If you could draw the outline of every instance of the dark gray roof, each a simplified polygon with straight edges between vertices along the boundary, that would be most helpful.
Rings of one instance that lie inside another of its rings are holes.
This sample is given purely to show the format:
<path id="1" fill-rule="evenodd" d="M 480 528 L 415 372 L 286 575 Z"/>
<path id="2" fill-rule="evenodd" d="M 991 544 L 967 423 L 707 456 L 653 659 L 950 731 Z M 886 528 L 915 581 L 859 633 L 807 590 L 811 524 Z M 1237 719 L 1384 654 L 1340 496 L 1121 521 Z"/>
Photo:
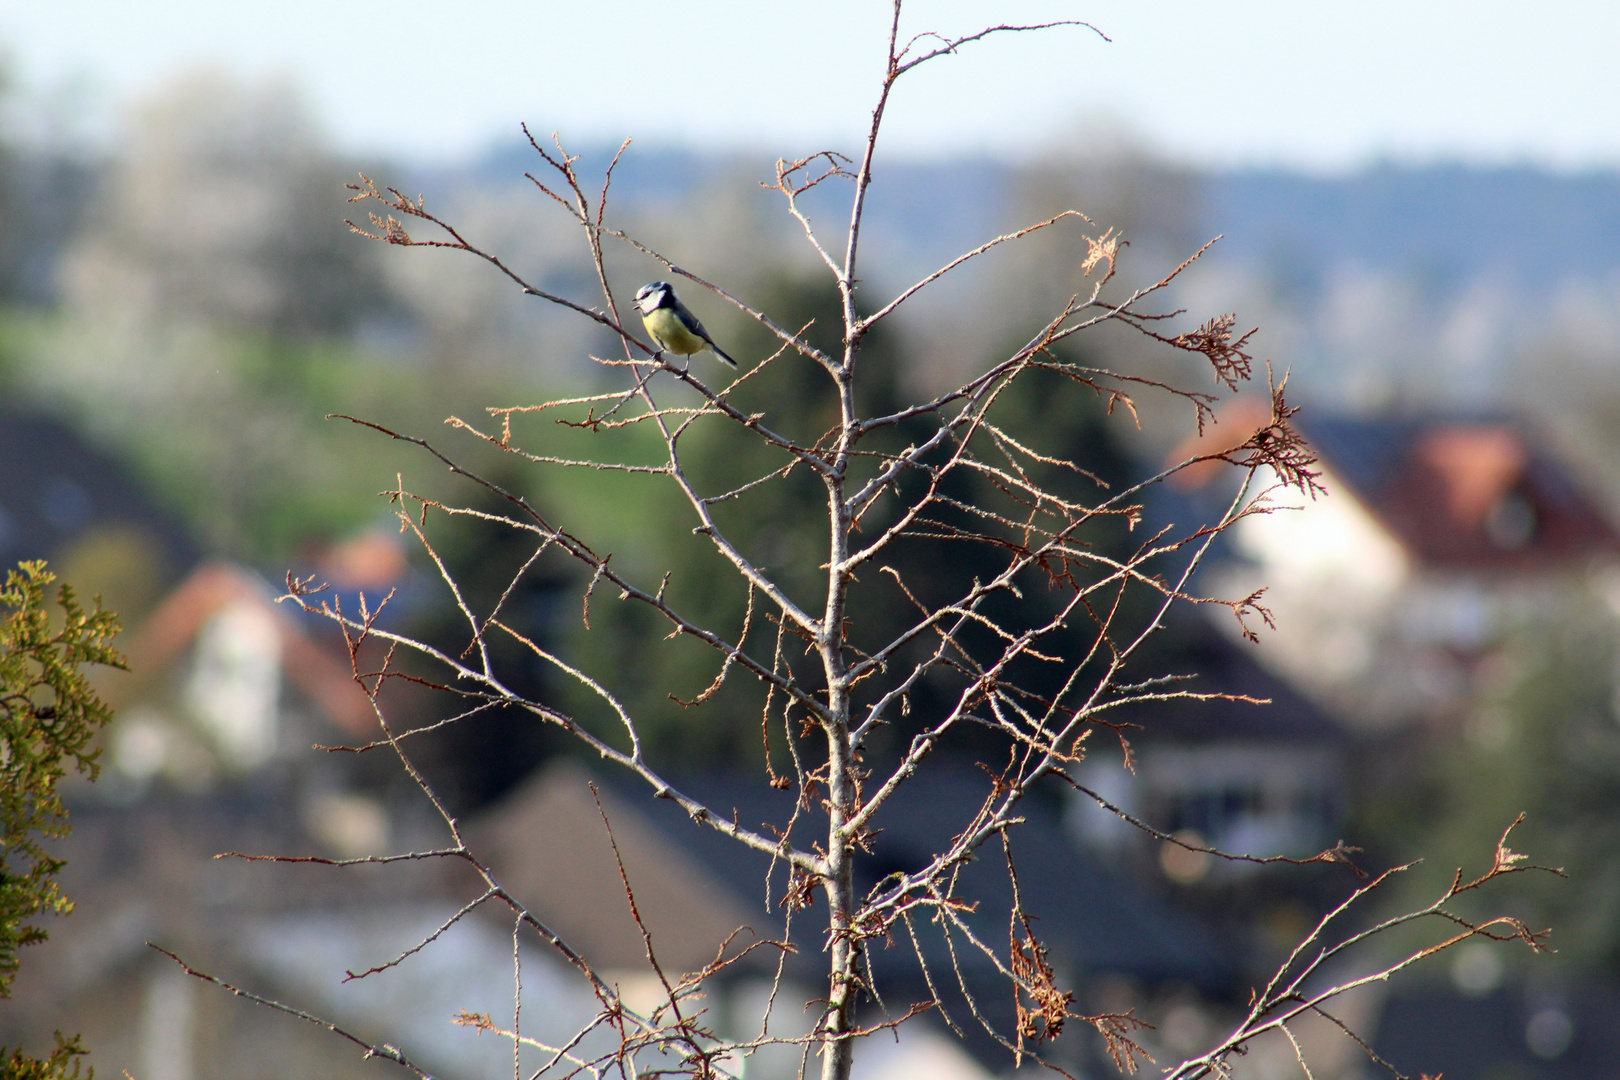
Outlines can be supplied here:
<path id="1" fill-rule="evenodd" d="M 106 454 L 88 444 L 63 423 L 45 416 L 0 410 L 0 565 L 13 565 L 20 560 L 56 557 L 73 539 L 91 528 L 118 525 L 132 526 L 150 535 L 164 554 L 171 581 L 200 558 L 195 545 L 178 523 L 146 496 L 137 480 Z"/>
<path id="2" fill-rule="evenodd" d="M 1483 998 L 1468 998 L 1444 988 L 1416 988 L 1394 992 L 1386 1003 L 1373 1043 L 1376 1052 L 1405 1074 L 1445 1075 L 1446 1080 L 1492 1080 L 1508 1076 L 1524 1080 L 1585 1080 L 1620 1076 L 1620 991 L 1613 987 L 1585 986 L 1554 992 L 1508 987 Z"/>
<path id="3" fill-rule="evenodd" d="M 1070 979 L 1114 972 L 1153 982 L 1178 981 L 1216 988 L 1230 978 L 1233 963 L 1211 929 L 1195 916 L 1145 888 L 1138 880 L 1071 843 L 1061 821 L 1057 799 L 1043 796 L 1027 798 L 1019 813 L 1027 820 L 1012 831 L 1012 849 L 1027 910 L 1036 917 L 1035 932 Z M 901 786 L 875 818 L 873 852 L 859 863 L 857 889 L 868 890 L 887 872 L 918 869 L 948 844 L 991 790 L 991 776 L 969 763 L 939 758 Z M 648 817 L 663 833 L 707 865 L 748 903 L 760 905 L 769 860 L 690 820 L 668 802 L 647 799 Z M 682 778 L 676 785 L 728 818 L 734 810 L 740 823 L 758 828 L 763 822 L 785 829 L 792 814 L 793 794 L 770 789 L 763 778 L 716 772 Z M 978 912 L 967 918 L 986 941 L 1005 953 L 1011 890 L 1001 843 L 992 840 L 962 872 L 961 895 L 981 902 Z M 897 935 L 894 949 L 875 948 L 872 959 L 880 981 L 899 994 L 926 994 L 911 945 Z M 915 920 L 929 965 L 949 983 L 949 957 L 944 941 L 924 916 Z M 996 980 L 986 959 L 959 950 L 965 971 L 973 981 Z M 807 815 L 794 837 L 803 846 L 814 841 L 806 826 L 817 815 Z M 825 916 L 824 900 L 798 918 L 818 921 Z M 780 899 L 785 874 L 779 866 L 773 878 L 773 898 Z"/>
<path id="4" fill-rule="evenodd" d="M 1252 654 L 1255 646 L 1228 638 L 1199 616 L 1183 611 L 1173 615 L 1165 637 L 1140 670 L 1193 677 L 1171 688 L 1200 693 L 1219 693 L 1266 702 L 1262 705 L 1240 700 L 1178 701 L 1126 707 L 1110 718 L 1134 725 L 1125 734 L 1132 742 L 1247 742 L 1343 744 L 1350 738 L 1346 728 L 1280 679 L 1266 671 Z"/>

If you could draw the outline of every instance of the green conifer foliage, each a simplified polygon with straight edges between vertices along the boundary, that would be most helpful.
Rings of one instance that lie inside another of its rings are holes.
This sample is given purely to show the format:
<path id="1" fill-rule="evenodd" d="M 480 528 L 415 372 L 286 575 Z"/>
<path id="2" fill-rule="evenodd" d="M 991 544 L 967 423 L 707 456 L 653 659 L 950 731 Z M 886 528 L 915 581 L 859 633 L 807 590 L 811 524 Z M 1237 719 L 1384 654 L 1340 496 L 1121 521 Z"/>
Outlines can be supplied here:
<path id="1" fill-rule="evenodd" d="M 119 627 L 116 615 L 102 610 L 97 600 L 87 612 L 67 584 L 57 586 L 54 610 L 46 596 L 55 579 L 42 562 L 26 562 L 10 572 L 0 594 L 0 997 L 8 996 L 19 965 L 18 949 L 48 936 L 33 920 L 44 913 L 65 914 L 73 907 L 55 880 L 64 863 L 46 850 L 44 843 L 69 833 L 68 814 L 56 789 L 70 758 L 75 768 L 95 778 L 98 752 L 90 747 L 95 734 L 110 718 L 110 709 L 94 692 L 82 666 L 93 663 L 123 668 L 123 658 L 110 644 Z M 79 1076 L 79 1065 L 72 1060 L 85 1052 L 76 1039 L 58 1035 L 56 1051 L 42 1060 L 0 1047 L 0 1078 L 70 1078 Z"/>
<path id="2" fill-rule="evenodd" d="M 82 1071 L 82 1063 L 74 1060 L 89 1053 L 83 1047 L 78 1036 L 64 1037 L 59 1030 L 56 1034 L 56 1047 L 48 1057 L 42 1059 L 26 1056 L 20 1048 L 6 1055 L 6 1048 L 0 1047 L 0 1080 L 93 1080 L 95 1070 Z"/>

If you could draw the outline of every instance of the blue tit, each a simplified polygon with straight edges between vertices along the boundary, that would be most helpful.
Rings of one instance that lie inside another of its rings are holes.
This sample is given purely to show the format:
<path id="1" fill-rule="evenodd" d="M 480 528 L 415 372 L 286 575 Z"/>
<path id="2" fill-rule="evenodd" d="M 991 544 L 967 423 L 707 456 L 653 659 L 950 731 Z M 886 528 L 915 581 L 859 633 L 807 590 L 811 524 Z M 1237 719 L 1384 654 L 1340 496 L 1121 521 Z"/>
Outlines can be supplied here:
<path id="1" fill-rule="evenodd" d="M 648 332 L 661 349 L 685 356 L 709 350 L 731 367 L 737 368 L 736 362 L 718 347 L 696 316 L 680 301 L 669 283 L 659 281 L 646 284 L 637 292 L 635 299 Z"/>

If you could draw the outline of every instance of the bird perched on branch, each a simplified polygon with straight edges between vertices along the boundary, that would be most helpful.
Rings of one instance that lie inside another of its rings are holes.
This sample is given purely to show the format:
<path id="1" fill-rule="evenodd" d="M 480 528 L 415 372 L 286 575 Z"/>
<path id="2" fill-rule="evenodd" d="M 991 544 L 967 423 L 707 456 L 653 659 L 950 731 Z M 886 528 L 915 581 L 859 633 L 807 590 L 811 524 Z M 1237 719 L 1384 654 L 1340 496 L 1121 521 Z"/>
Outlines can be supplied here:
<path id="1" fill-rule="evenodd" d="M 680 301 L 669 283 L 659 281 L 646 284 L 637 292 L 635 299 L 648 332 L 661 349 L 685 356 L 709 350 L 731 367 L 737 368 L 736 361 L 720 349 L 695 315 Z"/>

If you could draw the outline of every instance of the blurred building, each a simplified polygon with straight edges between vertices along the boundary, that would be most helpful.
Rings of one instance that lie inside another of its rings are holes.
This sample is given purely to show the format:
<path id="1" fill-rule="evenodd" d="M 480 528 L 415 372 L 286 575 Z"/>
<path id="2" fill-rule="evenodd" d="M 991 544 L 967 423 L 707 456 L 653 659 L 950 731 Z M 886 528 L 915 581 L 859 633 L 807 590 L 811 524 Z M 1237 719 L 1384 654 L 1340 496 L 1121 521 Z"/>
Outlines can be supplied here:
<path id="1" fill-rule="evenodd" d="M 782 936 L 786 867 L 723 836 L 622 776 L 591 774 L 571 763 L 543 770 L 470 828 L 469 836 L 505 883 L 636 1003 L 650 1008 L 665 999 L 619 877 L 620 859 L 660 963 L 670 975 L 700 970 L 722 952 L 734 956 L 753 943 Z M 1027 800 L 1010 838 L 1023 901 L 1061 979 L 1087 996 L 1125 985 L 1138 1005 L 1169 991 L 1221 998 L 1235 985 L 1241 965 L 1208 922 L 1100 854 L 1083 849 L 1064 825 L 1060 795 L 1046 791 Z M 926 1018 L 906 1043 L 949 1075 L 993 1075 L 1007 1066 L 1007 1051 L 983 1033 L 964 994 L 972 994 L 978 1012 L 1006 1033 L 1014 1030 L 1011 990 L 1003 975 L 959 933 L 950 944 L 931 918 L 919 914 L 911 929 L 872 943 L 868 963 L 883 1005 L 868 1001 L 869 1022 L 901 1014 L 914 1002 L 939 998 L 977 1061 L 951 1055 Z M 919 869 L 944 848 L 993 788 L 989 775 L 964 763 L 938 760 L 903 784 L 875 817 L 871 857 L 858 863 L 856 892 L 864 896 L 890 873 Z M 712 982 L 705 1001 L 732 1037 L 757 1036 L 779 960 L 785 977 L 770 1015 L 772 1031 L 803 1034 L 815 1013 L 809 1004 L 825 993 L 821 939 L 825 901 L 815 900 L 795 918 L 799 951 L 783 960 L 775 947 L 761 946 Z M 792 827 L 796 796 L 733 772 L 674 777 L 674 785 L 720 814 L 768 832 Z M 976 906 L 961 913 L 981 939 L 1004 948 L 1013 894 L 1005 859 L 995 849 L 964 865 L 956 881 L 959 896 Z M 746 1075 L 774 1080 L 797 1077 L 801 1053 L 793 1047 L 765 1047 L 748 1060 Z M 1078 1027 L 1052 1050 L 1067 1065 L 1088 1070 L 1099 1062 L 1100 1041 Z M 863 1076 L 899 1076 L 914 1064 L 898 1054 L 885 1065 L 880 1054 Z"/>
<path id="2" fill-rule="evenodd" d="M 1546 861 L 1568 866 L 1576 882 L 1525 891 L 1516 901 L 1564 935 L 1563 956 L 1526 966 L 1485 942 L 1469 943 L 1365 1006 L 1372 1046 L 1397 1068 L 1471 1080 L 1611 1075 L 1620 1059 L 1611 1039 L 1613 998 L 1597 948 L 1581 956 L 1583 925 L 1612 917 L 1612 890 L 1590 860 L 1607 862 L 1592 825 L 1612 814 L 1612 754 L 1602 749 L 1611 714 L 1540 686 L 1513 700 L 1543 653 L 1579 651 L 1570 638 L 1586 634 L 1594 648 L 1558 669 L 1561 679 L 1605 700 L 1614 677 L 1605 643 L 1612 632 L 1620 538 L 1598 486 L 1555 451 L 1548 432 L 1496 414 L 1432 413 L 1364 418 L 1302 414 L 1300 427 L 1320 457 L 1325 493 L 1313 499 L 1279 486 L 1266 493 L 1273 512 L 1244 518 L 1228 535 L 1222 561 L 1206 574 L 1204 589 L 1230 598 L 1261 588 L 1278 625 L 1249 653 L 1275 676 L 1343 723 L 1362 827 L 1381 861 L 1427 854 L 1447 868 L 1473 857 L 1520 809 L 1528 809 L 1539 839 L 1519 838 Z M 1221 431 L 1177 449 L 1175 459 L 1221 449 L 1217 438 L 1239 440 L 1265 419 L 1239 411 Z M 1191 469 L 1178 497 L 1194 502 L 1217 497 L 1214 470 Z M 1571 888 L 1580 890 L 1578 902 L 1548 903 Z"/>
<path id="3" fill-rule="evenodd" d="M 1165 833 L 1228 853 L 1258 857 L 1306 858 L 1332 846 L 1343 836 L 1351 734 L 1319 707 L 1258 665 L 1244 646 L 1230 642 L 1200 622 L 1177 619 L 1178 641 L 1166 663 L 1185 680 L 1177 685 L 1198 694 L 1222 695 L 1212 700 L 1161 702 L 1120 711 L 1118 738 L 1097 730 L 1076 778 L 1099 797 Z M 1082 792 L 1072 796 L 1068 824 L 1090 849 L 1137 858 L 1151 847 L 1159 872 L 1180 886 L 1230 884 L 1257 873 L 1260 864 L 1228 861 L 1170 846 L 1149 845 L 1141 832 Z M 1125 767 L 1121 740 L 1129 746 L 1131 767 Z"/>
<path id="4" fill-rule="evenodd" d="M 459 887 L 436 867 L 407 865 L 388 873 L 326 871 L 215 858 L 224 851 L 361 858 L 418 840 L 410 807 L 389 806 L 387 791 L 357 754 L 319 753 L 312 744 L 365 744 L 379 731 L 343 640 L 333 627 L 275 599 L 280 590 L 242 565 L 200 561 L 197 545 L 119 464 L 53 419 L 0 412 L 0 561 L 42 558 L 83 596 L 99 595 L 122 616 L 129 670 L 91 673 L 117 714 L 104 736 L 100 779 L 92 785 L 75 774 L 63 782 L 75 832 L 49 849 L 68 863 L 60 881 L 77 906 L 69 919 L 46 921 L 51 940 L 26 951 L 12 998 L 0 1012 L 0 1044 L 41 1053 L 55 1030 L 83 1033 L 93 1067 L 154 1080 L 191 1080 L 205 1076 L 348 1076 L 355 1067 L 328 1033 L 209 987 L 148 946 L 148 941 L 245 988 L 325 1008 L 358 1031 L 401 1040 L 421 1028 L 424 1058 L 451 1067 L 479 1060 L 498 1068 L 510 1050 L 446 1021 L 457 1006 L 498 1009 L 502 995 L 485 990 L 487 964 L 510 971 L 509 932 L 472 924 L 445 935 L 446 948 L 405 975 L 404 986 L 329 1001 L 350 967 L 361 971 L 441 924 L 463 901 Z M 384 592 L 405 570 L 397 543 L 366 533 L 329 551 L 320 568 L 352 607 L 359 587 Z M 562 993 L 540 966 L 529 980 L 540 1012 Z"/>
<path id="5" fill-rule="evenodd" d="M 1568 466 L 1526 425 L 1498 417 L 1432 415 L 1381 419 L 1309 418 L 1301 427 L 1319 455 L 1326 494 L 1311 498 L 1279 485 L 1266 495 L 1272 512 L 1243 519 L 1232 531 L 1231 558 L 1211 576 L 1218 593 L 1242 596 L 1264 586 L 1264 600 L 1286 632 L 1265 636 L 1256 656 L 1271 669 L 1336 711 L 1347 723 L 1366 732 L 1455 715 L 1469 695 L 1473 671 L 1521 616 L 1620 560 L 1620 534 Z"/>
<path id="6" fill-rule="evenodd" d="M 352 1069 L 322 1030 L 210 988 L 148 945 L 168 948 L 202 971 L 272 997 L 325 1006 L 351 966 L 359 971 L 409 945 L 427 921 L 438 925 L 459 906 L 457 885 L 438 865 L 405 865 L 385 874 L 257 863 L 219 855 L 226 852 L 354 859 L 380 854 L 416 840 L 404 815 L 366 777 L 356 753 L 318 753 L 313 744 L 353 745 L 373 740 L 379 728 L 340 637 L 328 626 L 320 635 L 262 579 L 237 565 L 204 562 L 119 639 L 131 670 L 98 673 L 102 692 L 118 713 L 105 735 L 100 780 L 68 785 L 75 832 L 52 849 L 67 861 L 61 884 L 77 905 L 70 919 L 48 926 L 52 939 L 26 956 L 12 1008 L 0 1014 L 0 1043 L 41 1048 L 54 1028 L 82 1032 L 96 1068 L 173 1080 L 215 1075 L 346 1076 Z M 400 1023 L 444 1028 L 453 990 L 480 987 L 482 961 L 510 957 L 500 931 L 468 927 L 385 996 L 363 992 L 331 1009 L 339 1022 L 380 1038 L 402 1038 Z M 428 1038 L 424 1053 L 442 1067 L 492 1052 L 468 1030 L 450 1029 L 473 1048 Z M 474 993 L 465 1004 L 496 1004 Z"/>
<path id="7" fill-rule="evenodd" d="M 295 609 L 277 604 L 270 584 L 246 569 L 227 563 L 204 563 L 169 593 L 140 625 L 121 639 L 130 671 L 105 675 L 105 695 L 119 714 L 108 735 L 113 784 L 128 784 L 136 795 L 161 776 L 175 790 L 204 794 L 224 782 L 258 776 L 272 768 L 309 775 L 311 767 L 299 761 L 316 741 L 368 740 L 376 729 L 371 707 L 354 679 L 353 668 L 335 640 L 319 644 Z"/>

